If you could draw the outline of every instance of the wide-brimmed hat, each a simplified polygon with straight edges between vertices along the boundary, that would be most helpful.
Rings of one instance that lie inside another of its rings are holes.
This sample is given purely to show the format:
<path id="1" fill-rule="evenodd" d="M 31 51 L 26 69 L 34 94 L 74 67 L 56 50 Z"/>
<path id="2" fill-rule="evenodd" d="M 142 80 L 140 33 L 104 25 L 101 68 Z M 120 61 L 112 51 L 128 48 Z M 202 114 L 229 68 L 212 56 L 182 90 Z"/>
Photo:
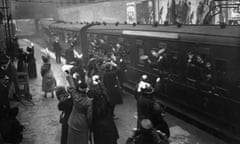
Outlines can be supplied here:
<path id="1" fill-rule="evenodd" d="M 145 94 L 152 94 L 154 91 L 154 89 L 151 85 L 151 84 L 145 81 L 141 80 L 138 84 L 138 86 L 137 91 L 142 93 Z"/>

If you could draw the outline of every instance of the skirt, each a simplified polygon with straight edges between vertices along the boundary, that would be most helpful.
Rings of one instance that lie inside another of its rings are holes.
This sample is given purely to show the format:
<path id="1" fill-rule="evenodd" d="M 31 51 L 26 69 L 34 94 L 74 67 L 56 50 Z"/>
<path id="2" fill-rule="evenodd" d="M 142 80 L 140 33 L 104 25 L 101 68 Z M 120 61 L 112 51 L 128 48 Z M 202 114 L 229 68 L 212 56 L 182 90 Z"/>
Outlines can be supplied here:
<path id="1" fill-rule="evenodd" d="M 88 133 L 89 132 L 84 132 L 78 131 L 70 127 L 68 127 L 68 133 L 67 144 L 88 144 L 88 138 L 89 140 Z"/>

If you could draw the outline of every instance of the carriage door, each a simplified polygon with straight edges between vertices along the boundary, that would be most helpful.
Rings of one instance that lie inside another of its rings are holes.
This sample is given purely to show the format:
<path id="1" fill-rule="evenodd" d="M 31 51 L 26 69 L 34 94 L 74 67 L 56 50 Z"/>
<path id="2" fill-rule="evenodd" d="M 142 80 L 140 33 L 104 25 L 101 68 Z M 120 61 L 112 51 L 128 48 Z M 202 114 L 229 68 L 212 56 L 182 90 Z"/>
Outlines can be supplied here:
<path id="1" fill-rule="evenodd" d="M 211 49 L 207 47 L 201 46 L 197 48 L 197 52 L 195 58 L 195 63 L 198 75 L 197 82 L 198 83 L 197 90 L 197 94 L 196 96 L 199 101 L 199 104 L 196 108 L 203 112 L 208 113 L 209 109 L 210 104 L 211 105 L 213 90 L 213 63 L 211 53 Z"/>
<path id="2" fill-rule="evenodd" d="M 195 43 L 191 44 L 184 44 L 183 43 L 182 48 L 184 48 L 185 52 L 183 56 L 184 58 L 184 63 L 183 67 L 185 70 L 184 69 L 185 85 L 185 92 L 184 96 L 185 96 L 182 100 L 182 101 L 187 107 L 191 107 L 191 108 L 195 107 L 199 107 L 199 97 L 197 97 L 197 87 L 198 73 L 195 61 L 195 58 L 197 54 L 196 49 L 197 44 Z"/>

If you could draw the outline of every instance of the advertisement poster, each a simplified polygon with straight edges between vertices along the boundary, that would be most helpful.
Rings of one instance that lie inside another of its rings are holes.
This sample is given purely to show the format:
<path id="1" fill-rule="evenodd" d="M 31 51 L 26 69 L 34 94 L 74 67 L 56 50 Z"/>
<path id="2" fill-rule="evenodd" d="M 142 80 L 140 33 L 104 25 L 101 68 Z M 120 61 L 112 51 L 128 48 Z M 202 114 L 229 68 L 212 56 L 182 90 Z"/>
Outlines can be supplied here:
<path id="1" fill-rule="evenodd" d="M 240 2 L 236 1 L 234 1 L 231 3 L 235 5 L 235 7 L 233 8 L 231 8 L 231 13 L 230 11 L 231 19 L 232 20 L 240 20 Z"/>
<path id="2" fill-rule="evenodd" d="M 127 5 L 127 23 L 132 24 L 132 23 L 136 23 L 137 22 L 136 15 L 136 6 L 135 2 L 133 2 L 125 4 Z"/>

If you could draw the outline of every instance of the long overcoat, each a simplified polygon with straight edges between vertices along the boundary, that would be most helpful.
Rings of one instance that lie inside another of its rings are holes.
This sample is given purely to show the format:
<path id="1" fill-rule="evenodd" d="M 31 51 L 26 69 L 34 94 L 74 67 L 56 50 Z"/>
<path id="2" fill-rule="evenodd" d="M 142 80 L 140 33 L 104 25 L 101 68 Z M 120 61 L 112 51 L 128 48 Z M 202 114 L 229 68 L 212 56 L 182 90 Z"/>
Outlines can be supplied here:
<path id="1" fill-rule="evenodd" d="M 36 78 L 37 77 L 37 73 L 36 62 L 34 55 L 34 47 L 30 48 L 27 48 L 29 52 L 28 57 L 27 55 L 28 70 L 29 78 Z"/>
<path id="2" fill-rule="evenodd" d="M 54 42 L 53 45 L 53 51 L 54 51 L 56 56 L 59 57 L 57 56 L 61 56 L 62 49 L 59 42 Z"/>
<path id="3" fill-rule="evenodd" d="M 80 93 L 74 90 L 70 93 L 73 98 L 73 108 L 68 121 L 69 128 L 68 133 L 68 137 L 67 144 L 88 144 L 88 140 L 89 136 L 88 137 L 89 130 L 89 126 L 91 122 L 92 110 L 92 100 L 89 98 L 88 97 L 86 93 Z"/>
<path id="4" fill-rule="evenodd" d="M 117 75 L 118 75 L 118 71 L 120 70 L 116 69 L 113 69 L 115 70 L 108 70 L 104 73 L 103 77 L 103 81 L 104 85 L 105 86 L 109 101 L 111 105 L 122 104 L 123 102 L 122 98 L 121 91 L 118 80 Z"/>
<path id="5" fill-rule="evenodd" d="M 72 98 L 66 98 L 64 99 L 60 101 L 59 101 L 58 105 L 58 109 L 62 111 L 62 115 L 61 116 L 63 117 L 60 117 L 60 121 L 62 125 L 61 138 L 61 144 L 67 144 L 68 127 L 68 120 L 72 110 L 73 104 Z"/>
<path id="6" fill-rule="evenodd" d="M 93 111 L 92 116 L 93 114 L 92 129 L 94 141 L 94 144 L 116 144 L 119 137 L 118 131 L 111 114 L 110 109 L 111 111 L 110 106 L 107 100 L 106 95 L 103 91 L 101 92 L 97 92 L 97 90 L 90 90 L 89 93 L 90 96 L 93 97 Z"/>

